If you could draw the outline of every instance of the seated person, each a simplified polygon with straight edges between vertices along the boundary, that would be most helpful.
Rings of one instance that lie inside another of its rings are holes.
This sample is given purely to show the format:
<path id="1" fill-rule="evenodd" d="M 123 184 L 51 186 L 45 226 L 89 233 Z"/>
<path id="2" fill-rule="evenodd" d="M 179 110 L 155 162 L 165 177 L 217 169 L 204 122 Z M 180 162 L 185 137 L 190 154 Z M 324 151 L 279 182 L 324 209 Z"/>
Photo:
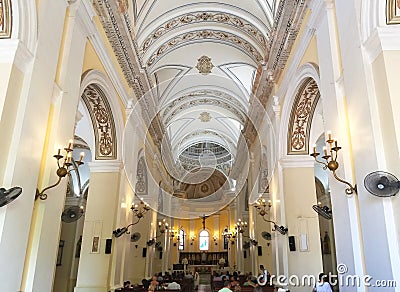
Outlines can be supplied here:
<path id="1" fill-rule="evenodd" d="M 130 284 L 131 284 L 129 280 L 127 281 L 125 281 L 123 287 L 126 288 L 130 288 Z"/>
<path id="2" fill-rule="evenodd" d="M 148 289 L 148 291 L 154 291 L 158 288 L 159 284 L 159 282 L 157 280 L 158 276 L 156 275 L 154 276 L 153 276 L 149 286 Z"/>
<path id="3" fill-rule="evenodd" d="M 172 282 L 168 284 L 167 289 L 170 290 L 180 290 L 181 288 L 180 284 L 179 284 L 175 282 Z"/>
<path id="4" fill-rule="evenodd" d="M 224 287 L 217 292 L 232 292 L 232 290 L 230 288 L 230 282 L 228 281 L 224 281 Z"/>

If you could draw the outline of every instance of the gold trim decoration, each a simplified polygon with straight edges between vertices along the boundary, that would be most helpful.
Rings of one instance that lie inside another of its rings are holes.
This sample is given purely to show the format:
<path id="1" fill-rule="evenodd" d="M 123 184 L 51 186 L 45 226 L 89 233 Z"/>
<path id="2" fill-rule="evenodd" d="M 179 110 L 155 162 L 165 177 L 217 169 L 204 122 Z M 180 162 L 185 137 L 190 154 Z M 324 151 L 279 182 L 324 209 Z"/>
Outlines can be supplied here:
<path id="1" fill-rule="evenodd" d="M 209 30 L 205 29 L 205 30 L 190 31 L 174 37 L 168 40 L 159 47 L 149 58 L 146 63 L 148 67 L 153 66 L 162 56 L 176 48 L 188 43 L 196 42 L 205 40 L 209 41 L 222 42 L 227 43 L 245 52 L 256 62 L 260 62 L 263 58 L 259 51 L 249 42 L 231 33 L 217 30 Z"/>
<path id="2" fill-rule="evenodd" d="M 117 159 L 116 133 L 114 120 L 110 105 L 103 91 L 95 84 L 90 84 L 85 89 L 82 95 L 82 98 L 89 112 L 93 127 L 95 138 L 95 160 L 106 160 Z"/>
<path id="3" fill-rule="evenodd" d="M 12 21 L 11 4 L 11 0 L 0 0 L 0 39 L 5 38 L 10 38 L 11 36 Z"/>
<path id="4" fill-rule="evenodd" d="M 386 16 L 386 22 L 388 25 L 399 24 L 400 24 L 400 0 L 386 0 L 386 5 L 387 9 Z"/>
<path id="5" fill-rule="evenodd" d="M 267 47 L 267 40 L 259 29 L 251 23 L 238 16 L 224 12 L 212 11 L 210 12 L 192 12 L 181 15 L 169 20 L 158 27 L 146 38 L 140 49 L 141 56 L 145 54 L 151 45 L 155 43 L 160 38 L 173 30 L 189 24 L 193 24 L 211 22 L 230 25 L 245 32 L 247 34 L 254 38 L 261 45 L 265 51 Z"/>
<path id="6" fill-rule="evenodd" d="M 309 134 L 314 112 L 320 96 L 319 87 L 313 78 L 307 78 L 302 84 L 299 89 L 292 107 L 289 123 L 287 142 L 289 155 L 294 154 L 301 155 L 309 153 Z"/>
<path id="7" fill-rule="evenodd" d="M 196 67 L 201 74 L 203 75 L 207 75 L 211 73 L 211 71 L 214 67 L 213 62 L 212 64 L 211 58 L 208 57 L 204 55 L 203 56 L 199 58 Z"/>
<path id="8" fill-rule="evenodd" d="M 147 195 L 147 188 L 148 184 L 147 175 L 147 168 L 144 157 L 143 155 L 141 158 L 140 156 L 137 166 L 137 181 L 135 187 L 135 192 L 136 196 Z"/>
<path id="9" fill-rule="evenodd" d="M 201 122 L 209 122 L 211 120 L 211 116 L 210 113 L 206 112 L 202 112 L 202 114 L 201 112 L 199 118 Z"/>

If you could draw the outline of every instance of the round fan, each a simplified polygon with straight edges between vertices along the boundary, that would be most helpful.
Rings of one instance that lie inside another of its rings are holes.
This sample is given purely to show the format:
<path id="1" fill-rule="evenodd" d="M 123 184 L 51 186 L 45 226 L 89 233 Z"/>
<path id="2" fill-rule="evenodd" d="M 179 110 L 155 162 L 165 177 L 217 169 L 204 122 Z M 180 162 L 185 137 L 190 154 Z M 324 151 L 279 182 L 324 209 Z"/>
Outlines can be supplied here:
<path id="1" fill-rule="evenodd" d="M 78 220 L 84 213 L 84 209 L 78 206 L 72 206 L 67 208 L 63 211 L 63 212 L 61 216 L 62 221 L 66 223 L 70 223 Z"/>
<path id="2" fill-rule="evenodd" d="M 272 237 L 271 233 L 264 231 L 261 233 L 261 236 L 266 240 L 271 240 L 272 238 Z"/>
<path id="3" fill-rule="evenodd" d="M 322 206 L 322 207 L 318 205 L 313 205 L 312 207 L 314 211 L 315 211 L 324 218 L 329 220 L 332 219 L 332 212 L 329 208 L 328 206 Z"/>
<path id="4" fill-rule="evenodd" d="M 400 181 L 392 174 L 387 172 L 381 171 L 376 171 L 367 175 L 364 180 L 364 185 L 368 192 L 376 196 L 381 197 L 390 197 L 396 195 L 400 189 Z"/>
<path id="5" fill-rule="evenodd" d="M 20 187 L 13 187 L 9 189 L 8 190 L 4 188 L 0 188 L 0 207 L 4 206 L 8 204 L 17 198 L 22 192 L 22 188 Z"/>
<path id="6" fill-rule="evenodd" d="M 131 242 L 135 242 L 139 241 L 140 237 L 141 239 L 141 234 L 138 232 L 136 232 L 132 234 L 131 237 Z"/>

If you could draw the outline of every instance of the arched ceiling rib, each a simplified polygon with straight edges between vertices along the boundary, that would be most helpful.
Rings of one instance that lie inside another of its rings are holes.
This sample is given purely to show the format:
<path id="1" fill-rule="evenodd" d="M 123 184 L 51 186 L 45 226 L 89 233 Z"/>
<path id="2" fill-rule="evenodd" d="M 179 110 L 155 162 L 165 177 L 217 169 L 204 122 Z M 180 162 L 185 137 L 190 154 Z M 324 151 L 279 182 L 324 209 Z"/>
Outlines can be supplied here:
<path id="1" fill-rule="evenodd" d="M 251 95 L 256 72 L 259 65 L 268 53 L 273 23 L 279 0 L 222 0 L 218 1 L 206 0 L 195 1 L 190 0 L 118 0 L 125 3 L 132 25 L 131 35 L 134 36 L 134 45 L 138 59 L 143 66 L 153 87 L 151 91 L 157 106 L 157 116 L 168 137 L 172 160 L 179 166 L 179 158 L 183 152 L 202 144 L 219 145 L 226 151 L 231 163 L 239 156 L 237 145 L 248 119 Z"/>

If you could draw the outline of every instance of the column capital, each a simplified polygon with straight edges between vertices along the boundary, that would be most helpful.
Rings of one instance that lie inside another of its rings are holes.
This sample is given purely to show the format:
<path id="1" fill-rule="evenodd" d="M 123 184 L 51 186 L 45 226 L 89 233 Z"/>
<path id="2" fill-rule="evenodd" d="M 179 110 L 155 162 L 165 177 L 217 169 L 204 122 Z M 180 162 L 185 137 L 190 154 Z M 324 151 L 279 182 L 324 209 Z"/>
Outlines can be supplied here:
<path id="1" fill-rule="evenodd" d="M 95 172 L 102 173 L 109 172 L 111 173 L 116 172 L 120 172 L 123 166 L 122 162 L 117 160 L 103 161 L 96 160 L 98 161 L 93 161 L 88 163 L 88 164 L 90 171 L 91 172 Z"/>

